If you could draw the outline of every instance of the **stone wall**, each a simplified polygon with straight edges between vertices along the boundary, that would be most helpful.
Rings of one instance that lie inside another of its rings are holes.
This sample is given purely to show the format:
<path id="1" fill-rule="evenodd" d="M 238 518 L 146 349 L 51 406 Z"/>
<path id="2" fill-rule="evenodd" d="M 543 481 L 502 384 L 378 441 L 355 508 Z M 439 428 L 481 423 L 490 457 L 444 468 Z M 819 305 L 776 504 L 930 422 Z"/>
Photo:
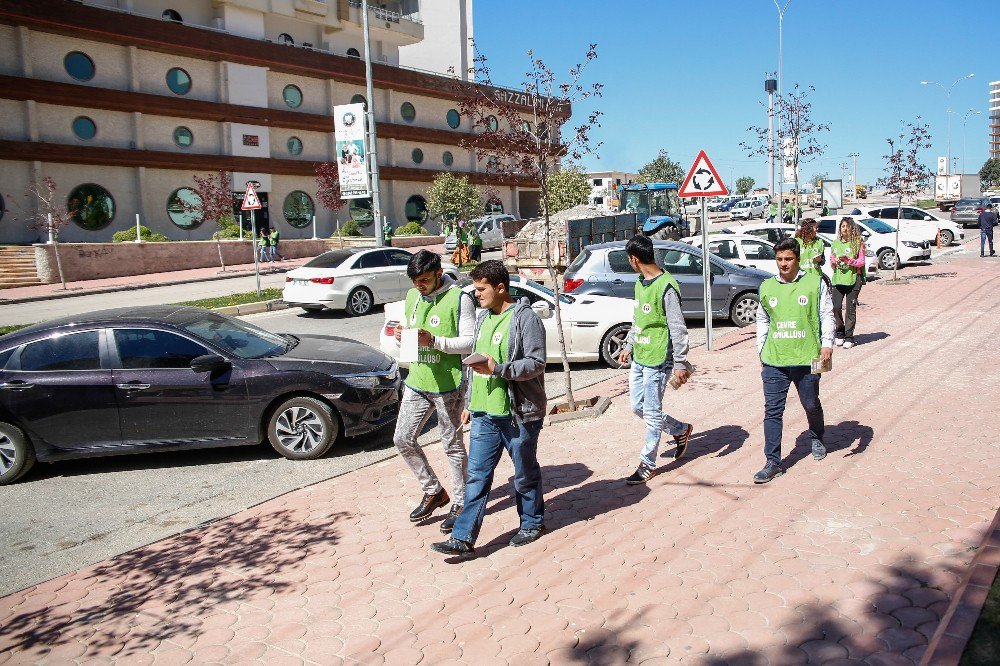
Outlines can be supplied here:
<path id="1" fill-rule="evenodd" d="M 58 243 L 60 260 L 67 281 L 87 280 L 212 267 L 221 267 L 220 252 L 226 266 L 253 263 L 253 246 L 250 241 L 227 240 L 149 243 Z M 44 283 L 60 282 L 53 244 L 34 244 L 38 277 Z M 323 239 L 281 240 L 279 250 L 285 258 L 314 257 L 327 249 Z"/>

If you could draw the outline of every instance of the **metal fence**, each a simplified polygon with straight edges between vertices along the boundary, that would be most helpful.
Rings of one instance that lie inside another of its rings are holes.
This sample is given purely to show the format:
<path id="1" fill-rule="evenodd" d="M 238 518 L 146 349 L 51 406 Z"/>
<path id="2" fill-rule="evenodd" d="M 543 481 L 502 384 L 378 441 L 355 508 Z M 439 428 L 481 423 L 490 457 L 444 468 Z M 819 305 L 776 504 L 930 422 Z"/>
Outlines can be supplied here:
<path id="1" fill-rule="evenodd" d="M 574 220 L 567 222 L 567 262 L 572 262 L 579 254 L 585 246 L 590 245 L 621 240 L 628 240 L 636 234 L 638 229 L 637 215 L 633 213 Z"/>

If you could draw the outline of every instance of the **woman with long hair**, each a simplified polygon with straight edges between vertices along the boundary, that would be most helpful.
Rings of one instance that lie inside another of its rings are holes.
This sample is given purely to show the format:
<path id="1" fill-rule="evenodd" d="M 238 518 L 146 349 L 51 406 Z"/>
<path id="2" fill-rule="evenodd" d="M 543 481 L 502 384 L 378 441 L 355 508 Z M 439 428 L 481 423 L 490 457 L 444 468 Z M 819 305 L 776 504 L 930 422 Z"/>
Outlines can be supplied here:
<path id="1" fill-rule="evenodd" d="M 825 247 L 823 241 L 817 235 L 817 221 L 812 218 L 804 218 L 800 228 L 795 235 L 800 247 L 800 267 L 808 273 L 813 273 L 822 277 L 821 266 L 826 262 L 824 253 Z"/>
<path id="2" fill-rule="evenodd" d="M 865 245 L 857 225 L 851 217 L 845 217 L 840 221 L 837 238 L 832 244 L 831 265 L 833 269 L 832 290 L 835 324 L 835 345 L 849 348 L 855 346 L 854 333 L 856 321 L 856 310 L 860 291 L 865 281 Z M 846 318 L 842 312 L 846 296 Z"/>

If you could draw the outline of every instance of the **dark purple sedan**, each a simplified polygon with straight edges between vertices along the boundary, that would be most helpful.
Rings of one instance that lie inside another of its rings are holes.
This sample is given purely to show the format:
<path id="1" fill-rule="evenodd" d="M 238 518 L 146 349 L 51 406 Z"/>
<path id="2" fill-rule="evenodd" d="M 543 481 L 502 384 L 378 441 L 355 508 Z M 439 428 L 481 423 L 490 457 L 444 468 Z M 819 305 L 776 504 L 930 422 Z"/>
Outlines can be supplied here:
<path id="1" fill-rule="evenodd" d="M 338 337 L 278 335 L 231 317 L 199 308 L 175 306 L 152 306 L 108 310 L 55 320 L 0 337 L 0 485 L 12 482 L 27 472 L 36 461 L 238 445 L 257 445 L 266 439 L 281 455 L 291 459 L 314 459 L 326 453 L 340 436 L 360 435 L 393 422 L 398 412 L 399 372 L 394 360 L 366 344 Z"/>

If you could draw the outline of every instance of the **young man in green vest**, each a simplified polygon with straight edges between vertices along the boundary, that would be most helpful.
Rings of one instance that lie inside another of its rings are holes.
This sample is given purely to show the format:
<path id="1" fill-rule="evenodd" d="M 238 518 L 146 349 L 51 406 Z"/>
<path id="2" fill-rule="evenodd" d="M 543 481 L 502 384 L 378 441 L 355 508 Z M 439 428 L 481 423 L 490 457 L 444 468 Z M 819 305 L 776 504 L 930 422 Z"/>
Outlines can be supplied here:
<path id="1" fill-rule="evenodd" d="M 419 522 L 429 517 L 435 509 L 453 502 L 449 513 L 440 526 L 443 533 L 450 530 L 464 503 L 467 456 L 461 433 L 461 416 L 464 406 L 462 356 L 472 343 L 475 323 L 475 304 L 471 296 L 463 292 L 452 278 L 443 275 L 440 255 L 423 249 L 412 256 L 407 267 L 407 274 L 414 286 L 407 294 L 404 307 L 405 320 L 396 331 L 397 341 L 401 338 L 403 328 L 418 328 L 418 361 L 411 363 L 406 380 L 393 440 L 402 457 L 411 468 L 422 486 L 424 497 L 410 515 L 411 522 Z M 441 438 L 451 469 L 453 499 L 443 488 L 417 441 L 432 410 L 436 411 Z"/>
<path id="2" fill-rule="evenodd" d="M 628 241 L 625 248 L 630 265 L 640 275 L 635 284 L 635 305 L 632 327 L 628 334 L 626 346 L 619 357 L 621 363 L 632 363 L 629 381 L 632 411 L 646 422 L 646 438 L 637 469 L 625 482 L 630 485 L 646 483 L 657 474 L 657 454 L 663 430 L 673 436 L 676 446 L 674 458 L 679 459 L 685 454 L 694 425 L 680 422 L 662 411 L 662 400 L 671 373 L 681 385 L 690 377 L 690 366 L 686 359 L 688 350 L 688 333 L 681 308 L 680 289 L 675 279 L 656 264 L 652 239 L 639 234 Z"/>
<path id="3" fill-rule="evenodd" d="M 467 391 L 468 408 L 463 418 L 471 418 L 468 477 L 465 506 L 455 522 L 449 540 L 430 546 L 436 552 L 461 557 L 472 556 L 486 510 L 495 470 L 505 448 L 513 463 L 516 504 L 520 520 L 519 530 L 510 541 L 510 546 L 519 547 L 534 542 L 545 532 L 541 469 L 537 460 L 537 444 L 546 410 L 544 375 L 546 360 L 546 333 L 541 321 L 525 297 L 516 303 L 509 291 L 509 273 L 501 261 L 490 260 L 481 263 L 470 273 L 481 308 L 475 325 L 474 350 L 485 359 L 469 365 L 473 373 Z"/>
<path id="4" fill-rule="evenodd" d="M 789 388 L 794 382 L 801 403 L 806 412 L 814 459 L 821 460 L 827 455 L 824 443 L 824 417 L 819 395 L 820 375 L 811 373 L 812 360 L 819 357 L 826 363 L 831 359 L 834 335 L 834 320 L 832 300 L 827 282 L 818 275 L 802 271 L 799 266 L 800 244 L 794 239 L 784 239 L 775 245 L 776 262 L 779 273 L 761 284 L 759 291 L 759 304 L 756 315 L 756 340 L 762 366 L 762 377 L 765 400 L 764 430 L 766 465 L 753 478 L 755 484 L 766 483 L 785 472 L 781 465 L 781 443 L 784 411 Z"/>
<path id="5" fill-rule="evenodd" d="M 284 262 L 284 257 L 280 254 L 278 250 L 280 238 L 280 233 L 277 228 L 271 230 L 269 237 L 269 242 L 270 260 L 275 262 L 275 257 Z"/>

